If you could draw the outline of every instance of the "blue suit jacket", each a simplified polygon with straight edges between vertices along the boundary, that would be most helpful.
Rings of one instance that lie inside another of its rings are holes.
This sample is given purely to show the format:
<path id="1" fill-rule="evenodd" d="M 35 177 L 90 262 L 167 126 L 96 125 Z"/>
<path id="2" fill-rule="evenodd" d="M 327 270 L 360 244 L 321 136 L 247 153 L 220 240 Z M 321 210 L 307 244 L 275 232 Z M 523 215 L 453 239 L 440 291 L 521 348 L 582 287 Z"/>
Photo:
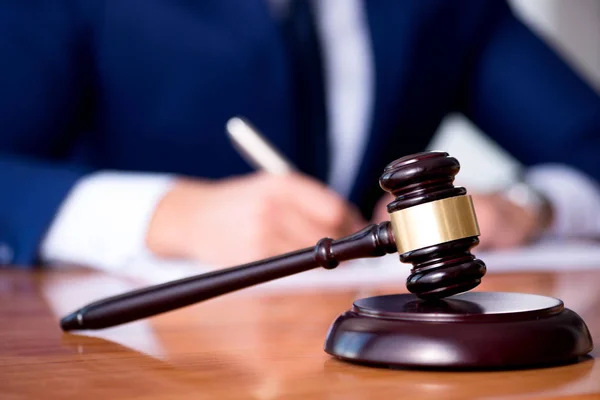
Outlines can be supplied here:
<path id="1" fill-rule="evenodd" d="M 237 114 L 248 116 L 293 162 L 312 155 L 295 152 L 289 77 L 283 42 L 264 0 L 0 0 L 0 188 L 0 243 L 12 249 L 15 257 L 0 260 L 6 263 L 35 264 L 37 248 L 63 198 L 78 179 L 94 170 L 163 171 L 215 179 L 250 172 L 250 168 L 232 149 L 223 132 L 226 119 Z M 374 116 L 367 154 L 350 198 L 367 214 L 381 193 L 377 182 L 384 165 L 398 157 L 423 150 L 446 113 L 460 111 L 525 164 L 562 161 L 600 178 L 600 99 L 538 39 L 513 17 L 505 1 L 379 0 L 364 2 L 374 54 L 376 79 Z"/>

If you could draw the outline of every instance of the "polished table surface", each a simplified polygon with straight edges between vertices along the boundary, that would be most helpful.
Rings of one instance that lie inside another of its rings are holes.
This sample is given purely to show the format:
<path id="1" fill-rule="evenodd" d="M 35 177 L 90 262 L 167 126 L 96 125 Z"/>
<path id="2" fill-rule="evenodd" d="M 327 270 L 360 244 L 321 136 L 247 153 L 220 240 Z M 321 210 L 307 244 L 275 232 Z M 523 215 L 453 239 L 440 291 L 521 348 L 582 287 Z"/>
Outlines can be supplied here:
<path id="1" fill-rule="evenodd" d="M 254 287 L 146 320 L 100 331 L 66 334 L 59 329 L 58 321 L 61 316 L 93 300 L 139 286 L 129 280 L 86 270 L 27 271 L 6 269 L 0 272 L 0 399 L 22 398 L 149 399 L 189 398 L 258 399 L 303 399 L 312 398 L 335 399 L 382 399 L 386 398 L 433 399 L 507 398 L 580 399 L 600 398 L 600 353 L 597 348 L 587 357 L 574 364 L 516 371 L 475 371 L 465 372 L 383 369 L 350 364 L 333 359 L 322 351 L 327 329 L 336 316 L 350 307 L 356 298 L 405 290 L 403 282 L 349 287 L 280 289 Z M 596 346 L 600 344 L 600 269 L 586 271 L 489 273 L 478 290 L 495 291 L 513 291 L 548 295 L 561 298 L 567 307 L 579 313 L 587 323 Z"/>

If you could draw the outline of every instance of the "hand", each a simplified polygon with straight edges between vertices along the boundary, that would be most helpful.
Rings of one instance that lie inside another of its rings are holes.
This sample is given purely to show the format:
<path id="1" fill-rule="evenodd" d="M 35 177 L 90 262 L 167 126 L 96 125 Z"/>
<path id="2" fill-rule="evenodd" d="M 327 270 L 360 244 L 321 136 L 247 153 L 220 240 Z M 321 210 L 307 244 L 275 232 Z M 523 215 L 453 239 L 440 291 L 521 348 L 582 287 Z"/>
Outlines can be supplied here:
<path id="1" fill-rule="evenodd" d="M 150 250 L 158 256 L 191 259 L 204 263 L 221 266 L 240 264 L 315 245 L 318 240 L 324 237 L 338 238 L 354 232 L 364 225 L 358 213 L 340 197 L 325 186 L 308 177 L 296 174 L 281 176 L 263 173 L 212 182 L 180 179 L 158 205 L 148 230 L 147 243 Z"/>
<path id="2" fill-rule="evenodd" d="M 551 212 L 547 208 L 539 212 L 519 206 L 508 200 L 500 194 L 476 194 L 472 196 L 481 233 L 479 249 L 505 249 L 524 245 L 537 237 L 543 230 L 549 226 L 551 218 Z M 374 210 L 372 222 L 377 223 L 390 219 L 386 207 L 393 199 L 393 196 L 386 194 L 377 204 Z"/>
<path id="3" fill-rule="evenodd" d="M 371 223 L 379 224 L 379 223 L 390 220 L 389 214 L 387 210 L 387 205 L 394 200 L 394 196 L 386 192 L 382 197 L 377 203 L 372 214 Z"/>
<path id="4" fill-rule="evenodd" d="M 480 230 L 480 249 L 506 249 L 524 245 L 535 239 L 550 225 L 551 212 L 546 206 L 541 210 L 536 210 L 520 206 L 510 201 L 500 194 L 476 194 L 472 196 Z"/>

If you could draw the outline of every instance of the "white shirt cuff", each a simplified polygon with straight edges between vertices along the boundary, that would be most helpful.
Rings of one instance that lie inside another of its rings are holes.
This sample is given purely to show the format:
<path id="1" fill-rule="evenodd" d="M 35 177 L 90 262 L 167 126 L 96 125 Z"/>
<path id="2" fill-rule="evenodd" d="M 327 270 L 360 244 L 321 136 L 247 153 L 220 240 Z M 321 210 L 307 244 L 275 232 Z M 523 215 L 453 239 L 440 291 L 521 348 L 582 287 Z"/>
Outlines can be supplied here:
<path id="1" fill-rule="evenodd" d="M 564 238 L 572 237 L 589 238 L 600 236 L 600 188 L 594 180 L 583 173 L 570 167 L 563 165 L 548 164 L 533 167 L 527 171 L 524 180 L 547 198 L 553 208 L 553 221 L 546 235 Z"/>
<path id="2" fill-rule="evenodd" d="M 133 259 L 149 254 L 145 242 L 147 229 L 157 204 L 171 188 L 174 178 L 169 175 L 103 171 L 86 176 L 78 182 L 62 204 L 53 222 L 40 247 L 41 262 L 55 264 L 69 264 L 84 265 L 101 269 L 116 271 L 127 266 Z"/>

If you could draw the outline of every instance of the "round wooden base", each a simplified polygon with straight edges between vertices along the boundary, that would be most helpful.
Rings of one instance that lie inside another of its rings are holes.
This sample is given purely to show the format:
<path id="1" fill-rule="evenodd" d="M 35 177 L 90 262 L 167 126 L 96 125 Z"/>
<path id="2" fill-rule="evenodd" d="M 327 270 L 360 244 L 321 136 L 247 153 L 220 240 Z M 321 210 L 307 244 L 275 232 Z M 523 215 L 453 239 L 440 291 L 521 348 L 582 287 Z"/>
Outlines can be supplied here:
<path id="1" fill-rule="evenodd" d="M 518 368 L 570 362 L 590 352 L 593 346 L 590 334 L 583 320 L 574 312 L 564 308 L 562 301 L 554 298 L 529 294 L 484 292 L 469 292 L 436 301 L 424 301 L 411 294 L 404 294 L 372 297 L 357 300 L 351 310 L 340 315 L 329 329 L 325 343 L 325 352 L 341 359 L 354 362 L 392 366 L 424 368 Z"/>

